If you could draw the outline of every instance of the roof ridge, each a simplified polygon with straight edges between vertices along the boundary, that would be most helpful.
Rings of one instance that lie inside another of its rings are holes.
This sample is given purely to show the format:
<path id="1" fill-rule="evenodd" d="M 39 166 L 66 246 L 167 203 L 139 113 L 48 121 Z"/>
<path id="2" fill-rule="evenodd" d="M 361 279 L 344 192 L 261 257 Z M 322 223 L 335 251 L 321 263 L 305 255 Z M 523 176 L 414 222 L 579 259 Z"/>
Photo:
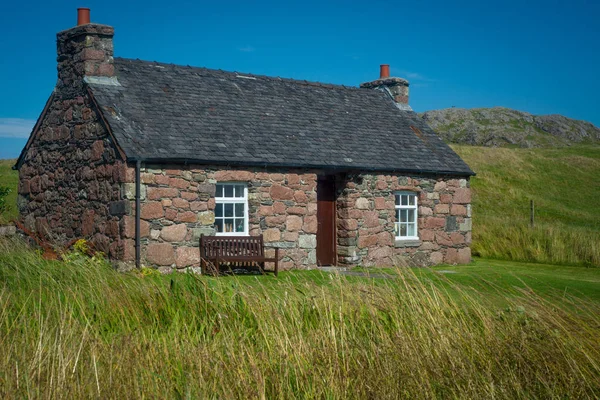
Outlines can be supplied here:
<path id="1" fill-rule="evenodd" d="M 152 64 L 164 67 L 174 67 L 185 68 L 195 70 L 203 70 L 209 72 L 229 75 L 242 76 L 273 81 L 280 81 L 303 85 L 330 89 L 347 90 L 356 90 L 374 92 L 374 91 L 358 87 L 359 86 L 348 86 L 340 84 L 325 83 L 321 82 L 295 79 L 291 78 L 279 77 L 234 71 L 230 71 L 205 67 L 194 66 L 160 62 L 120 57 L 114 57 L 115 62 L 116 61 L 132 62 L 146 64 Z"/>

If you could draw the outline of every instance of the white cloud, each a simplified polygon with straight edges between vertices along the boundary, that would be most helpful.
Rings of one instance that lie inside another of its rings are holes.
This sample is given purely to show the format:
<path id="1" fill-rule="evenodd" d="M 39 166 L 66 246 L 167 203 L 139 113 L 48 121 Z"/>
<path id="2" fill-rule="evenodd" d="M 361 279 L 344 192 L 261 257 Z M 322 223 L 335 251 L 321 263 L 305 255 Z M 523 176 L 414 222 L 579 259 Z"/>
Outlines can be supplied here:
<path id="1" fill-rule="evenodd" d="M 407 72 L 407 77 L 410 79 L 414 79 L 418 80 L 423 78 L 423 76 L 421 74 L 413 72 Z"/>
<path id="2" fill-rule="evenodd" d="M 425 83 L 429 83 L 436 82 L 436 80 L 427 77 L 417 72 L 396 69 L 392 67 L 391 72 L 391 76 L 396 76 L 407 79 L 412 83 L 414 82 Z"/>
<path id="3" fill-rule="evenodd" d="M 15 118 L 0 118 L 0 137 L 9 138 L 28 138 L 34 126 L 36 121 L 34 120 Z"/>
<path id="4" fill-rule="evenodd" d="M 255 48 L 251 46 L 245 46 L 237 49 L 240 51 L 243 52 L 254 52 L 255 50 Z"/>

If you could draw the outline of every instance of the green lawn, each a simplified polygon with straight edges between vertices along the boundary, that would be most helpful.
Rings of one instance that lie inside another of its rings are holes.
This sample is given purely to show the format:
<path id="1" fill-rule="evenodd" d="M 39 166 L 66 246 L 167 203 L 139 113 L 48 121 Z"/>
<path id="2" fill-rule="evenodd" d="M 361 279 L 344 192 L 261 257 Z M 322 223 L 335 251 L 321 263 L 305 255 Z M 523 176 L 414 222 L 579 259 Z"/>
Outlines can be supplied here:
<path id="1" fill-rule="evenodd" d="M 399 279 L 418 279 L 421 283 L 430 284 L 455 290 L 462 290 L 484 294 L 485 299 L 495 302 L 510 298 L 514 299 L 522 296 L 524 290 L 531 290 L 549 300 L 580 298 L 595 302 L 600 306 L 600 268 L 531 263 L 475 258 L 471 264 L 455 266 L 445 265 L 428 268 L 416 268 L 407 273 L 406 269 L 384 268 L 356 268 L 350 271 L 352 275 L 339 274 L 341 279 L 350 283 L 369 283 L 375 285 L 399 285 Z M 272 290 L 277 290 L 278 286 L 286 287 L 290 283 L 302 285 L 307 283 L 328 285 L 331 281 L 331 274 L 315 270 L 309 271 L 292 271 L 280 273 L 279 280 L 271 277 L 241 276 L 218 278 L 223 281 L 242 282 L 250 285 L 262 283 L 266 280 L 272 281 Z M 358 272 L 365 273 L 365 277 L 353 275 Z"/>
<path id="2" fill-rule="evenodd" d="M 459 266 L 435 267 L 429 273 L 439 274 L 441 270 L 457 272 L 453 274 L 443 274 L 449 281 L 463 287 L 471 287 L 483 291 L 496 291 L 500 289 L 505 290 L 529 288 L 542 295 L 566 295 L 590 299 L 600 304 L 600 268 L 588 268 L 577 266 L 568 266 L 517 262 L 483 259 L 475 259 L 472 264 Z"/>

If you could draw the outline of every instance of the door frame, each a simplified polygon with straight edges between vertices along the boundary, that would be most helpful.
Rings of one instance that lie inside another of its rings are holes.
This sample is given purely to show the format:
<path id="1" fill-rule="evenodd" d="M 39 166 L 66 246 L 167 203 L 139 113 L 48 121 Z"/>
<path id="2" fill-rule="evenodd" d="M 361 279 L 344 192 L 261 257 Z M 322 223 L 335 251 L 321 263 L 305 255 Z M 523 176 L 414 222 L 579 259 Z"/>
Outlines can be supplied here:
<path id="1" fill-rule="evenodd" d="M 337 220 L 336 187 L 336 175 L 325 174 L 317 176 L 317 224 L 316 247 L 316 261 L 317 265 L 337 265 Z M 324 234 L 320 233 L 322 220 L 323 216 L 320 213 L 320 205 L 322 204 L 319 200 L 320 196 L 323 196 L 322 185 L 327 185 L 330 191 L 331 205 L 331 220 L 332 229 L 331 245 L 329 256 L 331 262 L 321 263 L 322 257 L 320 257 L 320 246 L 324 245 L 323 240 L 319 238 Z"/>

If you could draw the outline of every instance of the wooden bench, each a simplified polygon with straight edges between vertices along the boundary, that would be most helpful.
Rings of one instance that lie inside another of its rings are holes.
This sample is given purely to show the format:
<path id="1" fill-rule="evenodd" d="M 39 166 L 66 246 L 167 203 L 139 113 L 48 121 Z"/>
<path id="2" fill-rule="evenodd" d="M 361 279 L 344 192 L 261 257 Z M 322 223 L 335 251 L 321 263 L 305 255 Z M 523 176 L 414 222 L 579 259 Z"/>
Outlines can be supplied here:
<path id="1" fill-rule="evenodd" d="M 207 236 L 201 235 L 200 242 L 200 252 L 202 273 L 214 273 L 219 274 L 221 266 L 227 266 L 230 272 L 234 268 L 239 268 L 250 269 L 256 267 L 262 273 L 273 272 L 276 277 L 278 273 L 279 248 L 275 248 L 275 258 L 265 257 L 264 248 L 263 236 Z M 268 271 L 264 268 L 267 262 L 274 262 L 274 271 Z"/>

